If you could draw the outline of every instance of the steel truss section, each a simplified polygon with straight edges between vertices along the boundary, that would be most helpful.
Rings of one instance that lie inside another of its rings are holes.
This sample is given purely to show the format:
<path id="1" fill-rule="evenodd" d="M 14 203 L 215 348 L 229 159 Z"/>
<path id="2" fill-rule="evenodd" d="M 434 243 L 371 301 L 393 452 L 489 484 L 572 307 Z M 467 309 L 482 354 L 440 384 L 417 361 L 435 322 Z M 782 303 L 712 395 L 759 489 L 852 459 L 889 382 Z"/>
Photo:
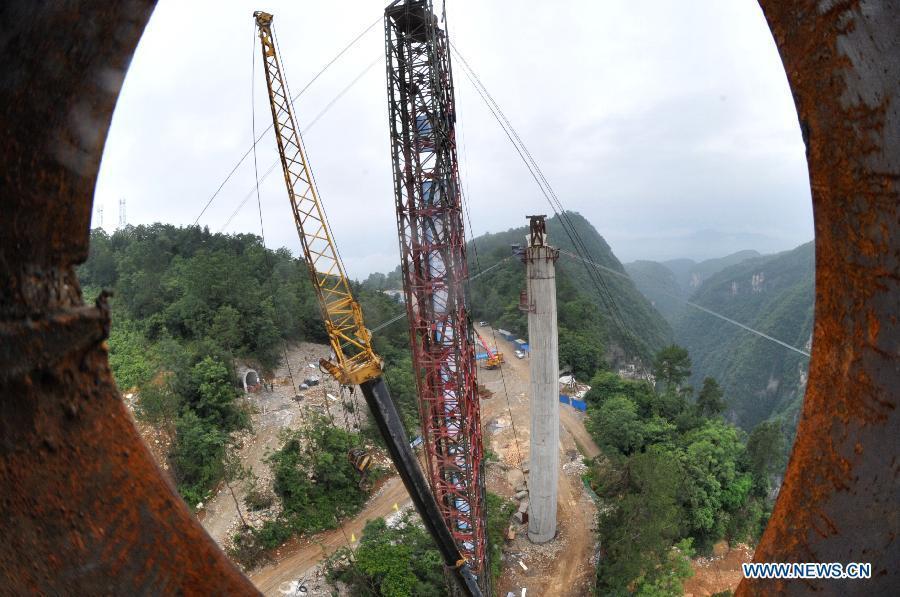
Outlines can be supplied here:
<path id="1" fill-rule="evenodd" d="M 385 9 L 386 46 L 390 136 L 403 277 L 429 479 L 442 513 L 460 548 L 482 580 L 486 579 L 485 522 L 482 433 L 476 385 L 475 346 L 468 314 L 465 284 L 468 275 L 456 150 L 454 100 L 446 27 L 442 30 L 429 0 L 396 0 Z"/>
<path id="2" fill-rule="evenodd" d="M 300 238 L 305 260 L 322 312 L 330 340 L 334 363 L 323 360 L 322 365 L 344 385 L 356 385 L 381 375 L 381 360 L 372 350 L 370 333 L 365 327 L 361 310 L 354 298 L 321 203 L 293 110 L 289 91 L 283 75 L 275 40 L 272 31 L 272 15 L 258 10 L 254 15 L 258 28 L 269 99 L 282 168 L 295 224 Z"/>

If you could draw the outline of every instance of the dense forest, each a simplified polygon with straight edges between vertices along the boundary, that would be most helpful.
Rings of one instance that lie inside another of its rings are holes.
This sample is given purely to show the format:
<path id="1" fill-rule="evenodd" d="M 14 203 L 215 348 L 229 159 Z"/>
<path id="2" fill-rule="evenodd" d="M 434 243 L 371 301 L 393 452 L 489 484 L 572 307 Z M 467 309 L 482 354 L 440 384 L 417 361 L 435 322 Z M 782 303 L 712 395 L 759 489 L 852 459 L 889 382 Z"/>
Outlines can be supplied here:
<path id="1" fill-rule="evenodd" d="M 693 309 L 686 312 L 675 328 L 678 341 L 689 349 L 695 364 L 694 384 L 702 376 L 713 376 L 720 381 L 730 397 L 729 417 L 745 429 L 751 429 L 761 422 L 775 415 L 785 421 L 792 436 L 804 387 L 809 358 Z M 791 251 L 747 260 L 725 269 L 706 280 L 692 296 L 693 301 L 799 348 L 809 350 L 812 332 L 814 292 L 814 248 L 811 242 Z"/>
<path id="2" fill-rule="evenodd" d="M 814 246 L 807 242 L 793 250 L 763 257 L 754 251 L 744 251 L 719 259 L 696 263 L 689 260 L 676 260 L 665 262 L 638 261 L 625 265 L 640 290 L 666 317 L 674 328 L 676 341 L 688 348 L 694 360 L 694 374 L 690 381 L 696 385 L 705 375 L 719 379 L 730 399 L 727 417 L 748 431 L 764 420 L 775 421 L 783 428 L 787 450 L 792 443 L 805 384 L 808 364 L 807 358 L 686 305 L 683 300 L 690 300 L 800 348 L 808 349 L 812 331 L 814 291 Z"/>
<path id="3" fill-rule="evenodd" d="M 628 279 L 599 270 L 616 308 L 615 317 L 611 317 L 589 276 L 582 262 L 562 255 L 556 264 L 560 367 L 588 380 L 598 368 L 636 358 L 648 363 L 654 352 L 672 340 L 672 329 Z M 489 321 L 497 328 L 507 329 L 524 338 L 528 335 L 525 314 L 518 309 L 520 291 L 525 287 L 525 267 L 517 258 L 511 258 L 511 245 L 524 245 L 528 227 L 523 226 L 500 233 L 480 236 L 469 243 L 470 276 L 474 278 L 470 286 L 472 317 Z M 606 242 L 591 224 L 577 213 L 569 212 L 568 216 L 586 246 L 588 259 L 624 274 L 625 270 Z M 562 225 L 558 216 L 547 219 L 547 231 L 550 244 L 566 251 L 575 252 L 573 244 Z M 505 259 L 504 263 L 482 276 L 475 278 L 478 272 L 489 268 Z"/>
<path id="4" fill-rule="evenodd" d="M 278 364 L 287 341 L 327 342 L 318 305 L 304 263 L 292 257 L 288 249 L 266 250 L 257 236 L 212 234 L 206 229 L 157 224 L 125 228 L 110 235 L 100 229 L 92 230 L 89 259 L 77 272 L 87 299 L 105 289 L 112 290 L 112 326 L 109 339 L 111 368 L 122 391 L 137 390 L 136 416 L 168 431 L 174 438 L 169 460 L 178 490 L 192 506 L 206 499 L 220 482 L 233 472 L 227 458 L 233 447 L 233 432 L 248 428 L 250 417 L 239 393 L 234 367 L 236 359 L 257 366 L 266 374 Z M 388 363 L 386 378 L 409 426 L 416 424 L 415 392 L 404 325 L 393 325 L 377 334 L 375 344 Z M 398 314 L 402 308 L 387 296 L 355 287 L 367 317 L 373 326 Z M 349 440 L 333 434 L 320 440 L 337 454 Z M 278 492 L 291 512 L 289 483 Z M 350 468 L 342 451 L 338 473 L 347 475 Z M 288 526 L 298 532 L 305 530 L 293 518 Z M 343 491 L 343 484 L 337 483 L 331 493 Z M 291 437 L 284 440 L 290 453 Z"/>
<path id="5" fill-rule="evenodd" d="M 714 378 L 705 378 L 697 395 L 687 383 L 691 373 L 691 360 L 686 349 L 673 345 L 658 352 L 652 365 L 657 384 L 627 380 L 603 371 L 590 380 L 592 388 L 586 396 L 588 407 L 587 428 L 606 456 L 595 461 L 586 477 L 608 506 L 601 508 L 599 530 L 602 549 L 597 571 L 597 589 L 600 595 L 681 595 L 681 581 L 691 574 L 689 560 L 696 551 L 708 552 L 714 542 L 724 538 L 733 541 L 756 541 L 768 518 L 773 477 L 783 466 L 782 436 L 779 429 L 763 423 L 748 436 L 721 417 L 729 401 Z"/>

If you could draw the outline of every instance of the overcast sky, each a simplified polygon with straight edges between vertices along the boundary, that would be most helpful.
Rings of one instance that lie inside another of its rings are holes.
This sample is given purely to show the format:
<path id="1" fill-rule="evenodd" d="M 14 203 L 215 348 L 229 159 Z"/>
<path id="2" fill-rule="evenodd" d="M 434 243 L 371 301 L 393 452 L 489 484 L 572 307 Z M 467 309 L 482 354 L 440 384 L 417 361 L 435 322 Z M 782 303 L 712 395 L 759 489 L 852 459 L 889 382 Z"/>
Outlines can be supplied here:
<path id="1" fill-rule="evenodd" d="M 756 0 L 493 2 L 450 0 L 447 8 L 451 37 L 519 131 L 566 207 L 586 215 L 622 260 L 713 257 L 746 247 L 768 252 L 791 248 L 813 238 L 812 211 L 802 139 L 784 70 Z M 295 94 L 347 43 L 382 15 L 384 1 L 246 3 L 160 0 L 137 49 L 122 90 L 106 146 L 96 191 L 94 225 L 99 225 L 98 207 L 104 207 L 104 229 L 116 228 L 119 198 L 126 198 L 128 224 L 161 222 L 193 224 L 207 200 L 252 142 L 251 59 L 257 63 L 253 82 L 257 132 L 271 124 L 252 11 L 261 8 L 273 13 L 287 80 Z M 398 255 L 387 125 L 383 24 L 379 22 L 314 84 L 294 106 L 304 128 L 358 75 L 375 63 L 303 136 L 329 217 L 350 275 L 356 278 L 395 267 Z M 461 175 L 469 195 L 474 235 L 525 225 L 525 215 L 551 210 L 506 138 L 457 65 L 455 71 Z M 278 170 L 260 185 L 267 245 L 300 248 Z M 247 159 L 199 222 L 219 231 L 254 186 L 253 162 Z M 237 214 L 224 231 L 260 233 L 255 196 Z M 257 146 L 260 176 L 276 161 L 275 141 L 270 133 Z"/>

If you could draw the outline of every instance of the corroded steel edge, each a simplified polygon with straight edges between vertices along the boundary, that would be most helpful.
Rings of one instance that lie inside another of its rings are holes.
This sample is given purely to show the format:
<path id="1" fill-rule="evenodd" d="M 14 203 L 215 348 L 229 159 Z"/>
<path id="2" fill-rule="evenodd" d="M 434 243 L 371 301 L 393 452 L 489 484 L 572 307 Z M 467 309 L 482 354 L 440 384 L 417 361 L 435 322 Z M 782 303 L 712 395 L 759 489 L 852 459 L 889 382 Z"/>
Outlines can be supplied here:
<path id="1" fill-rule="evenodd" d="M 83 306 L 74 266 L 87 258 L 92 196 L 107 130 L 129 60 L 154 6 L 150 1 L 42 3 L 16 0 L 0 3 L 0 222 L 0 338 L 3 363 L 0 383 L 0 518 L 4 523 L 0 552 L 0 594 L 154 595 L 169 594 L 258 594 L 204 531 L 163 476 L 135 430 L 110 374 L 104 339 L 109 329 L 106 309 Z"/>
<path id="2" fill-rule="evenodd" d="M 900 413 L 897 408 L 900 387 L 900 225 L 898 186 L 900 165 L 900 3 L 878 0 L 834 2 L 764 0 L 760 1 L 784 63 L 806 145 L 815 219 L 816 291 L 814 337 L 809 381 L 794 448 L 775 510 L 754 557 L 757 562 L 872 562 L 872 580 L 766 581 L 742 582 L 737 594 L 890 594 L 900 587 L 900 460 Z"/>
<path id="3" fill-rule="evenodd" d="M 866 582 L 804 581 L 742 583 L 737 594 L 890 592 L 900 585 L 898 577 L 898 461 L 900 365 L 897 322 L 900 261 L 898 90 L 900 55 L 895 27 L 900 18 L 897 2 L 831 2 L 761 0 L 786 68 L 807 147 L 816 229 L 816 321 L 809 383 L 795 448 L 773 516 L 755 556 L 757 561 L 871 561 L 874 579 Z M 243 594 L 255 592 L 206 535 L 162 477 L 133 428 L 112 380 L 103 343 L 89 343 L 25 374 L 0 379 L 0 515 L 7 524 L 0 547 L 0 579 L 9 592 L 161 594 L 170 592 Z M 114 104 L 130 57 L 153 7 L 150 1 L 101 4 L 74 1 L 65 7 L 13 0 L 0 5 L 0 120 L 6 132 L 0 139 L 0 215 L 5 227 L 0 239 L 0 320 L 14 327 L 27 320 L 49 319 L 83 305 L 73 267 L 86 258 L 93 187 Z"/>

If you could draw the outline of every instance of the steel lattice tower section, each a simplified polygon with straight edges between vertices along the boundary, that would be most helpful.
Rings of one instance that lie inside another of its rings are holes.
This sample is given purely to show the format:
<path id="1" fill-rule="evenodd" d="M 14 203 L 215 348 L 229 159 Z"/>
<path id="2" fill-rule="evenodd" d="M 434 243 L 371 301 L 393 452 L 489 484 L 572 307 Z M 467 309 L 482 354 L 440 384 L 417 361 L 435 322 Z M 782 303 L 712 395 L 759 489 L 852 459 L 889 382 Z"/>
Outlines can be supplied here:
<path id="1" fill-rule="evenodd" d="M 476 379 L 475 352 L 464 287 L 468 276 L 455 138 L 455 107 L 445 15 L 443 31 L 429 0 L 397 0 L 385 8 L 386 45 L 390 135 L 393 163 L 393 172 L 404 285 L 429 480 L 442 513 L 459 546 L 484 584 L 489 581 L 489 568 L 486 564 L 482 433 Z"/>

